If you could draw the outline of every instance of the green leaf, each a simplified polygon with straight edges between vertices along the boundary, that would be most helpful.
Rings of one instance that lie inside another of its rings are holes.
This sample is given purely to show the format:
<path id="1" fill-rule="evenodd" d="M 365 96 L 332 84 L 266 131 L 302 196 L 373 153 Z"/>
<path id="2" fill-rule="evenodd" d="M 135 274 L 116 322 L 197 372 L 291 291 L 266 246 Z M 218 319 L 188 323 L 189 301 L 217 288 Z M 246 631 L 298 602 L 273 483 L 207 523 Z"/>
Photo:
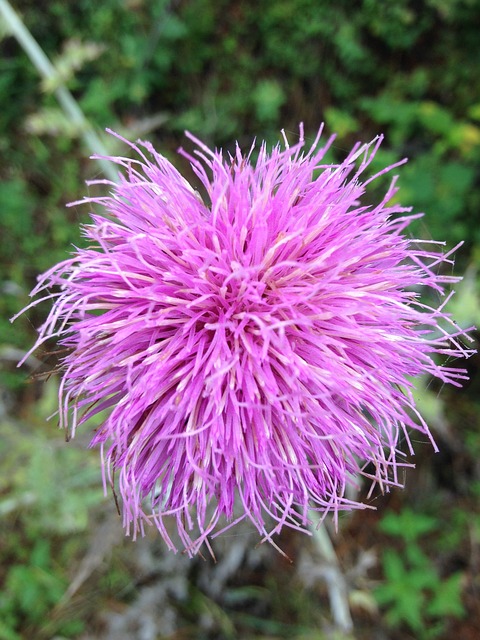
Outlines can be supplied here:
<path id="1" fill-rule="evenodd" d="M 395 551 L 388 549 L 383 554 L 382 561 L 385 578 L 385 583 L 374 591 L 374 596 L 379 604 L 387 607 L 386 617 L 389 623 L 393 625 L 405 623 L 414 631 L 420 631 L 424 625 L 424 618 L 427 590 L 434 589 L 438 581 L 438 577 L 433 567 L 425 567 L 413 569 L 405 564 L 402 557 Z"/>
<path id="2" fill-rule="evenodd" d="M 451 616 L 459 618 L 465 616 L 465 609 L 462 600 L 462 585 L 463 573 L 457 573 L 438 583 L 431 600 L 428 604 L 426 610 L 428 614 L 433 617 L 440 617 Z"/>
<path id="3" fill-rule="evenodd" d="M 267 121 L 277 121 L 280 109 L 286 98 L 280 83 L 275 80 L 264 79 L 259 81 L 254 89 L 252 98 L 255 105 L 257 118 L 262 122 Z"/>
<path id="4" fill-rule="evenodd" d="M 379 524 L 379 529 L 384 533 L 401 538 L 408 544 L 415 541 L 419 538 L 438 529 L 438 520 L 428 515 L 416 512 L 408 508 L 405 508 L 397 514 L 389 512 L 383 517 Z"/>

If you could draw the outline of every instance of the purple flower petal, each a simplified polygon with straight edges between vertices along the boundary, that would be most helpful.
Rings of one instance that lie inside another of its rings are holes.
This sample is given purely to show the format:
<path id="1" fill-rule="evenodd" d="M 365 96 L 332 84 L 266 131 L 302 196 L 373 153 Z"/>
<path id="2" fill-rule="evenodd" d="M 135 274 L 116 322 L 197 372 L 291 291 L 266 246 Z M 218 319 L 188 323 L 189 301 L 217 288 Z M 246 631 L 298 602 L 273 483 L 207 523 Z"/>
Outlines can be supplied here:
<path id="1" fill-rule="evenodd" d="M 468 357 L 472 353 L 459 339 L 470 339 L 443 310 L 429 307 L 419 298 L 420 289 L 431 289 L 440 297 L 457 278 L 443 274 L 442 265 L 451 263 L 451 252 L 443 254 L 436 243 L 410 239 L 405 231 L 414 217 L 393 202 L 395 179 L 379 204 L 363 204 L 370 182 L 397 164 L 368 179 L 363 177 L 382 140 L 355 147 L 341 164 L 324 164 L 324 157 L 332 139 L 319 148 L 320 132 L 311 149 L 305 152 L 303 134 L 297 146 L 267 150 L 263 143 L 256 159 L 239 151 L 225 158 L 189 135 L 198 147 L 190 161 L 208 196 L 207 204 L 167 160 L 146 143 L 131 146 L 141 159 L 108 158 L 122 168 L 118 184 L 102 181 L 111 187 L 110 196 L 82 200 L 101 209 L 82 230 L 91 243 L 43 275 L 33 293 L 52 299 L 52 308 L 33 349 L 54 336 L 66 350 L 60 393 L 60 423 L 70 430 L 109 409 L 91 443 L 101 447 L 106 484 L 118 479 L 125 529 L 135 535 L 154 522 L 170 548 L 174 548 L 164 518 L 174 516 L 184 548 L 193 555 L 208 537 L 248 517 L 265 540 L 285 526 L 305 530 L 312 508 L 322 514 L 366 506 L 346 498 L 346 487 L 363 475 L 384 489 L 399 484 L 398 469 L 407 465 L 397 443 L 402 436 L 412 452 L 408 431 L 412 429 L 434 442 L 415 406 L 413 379 L 427 373 L 456 386 L 466 379 L 466 372 L 439 363 L 435 355 Z"/>

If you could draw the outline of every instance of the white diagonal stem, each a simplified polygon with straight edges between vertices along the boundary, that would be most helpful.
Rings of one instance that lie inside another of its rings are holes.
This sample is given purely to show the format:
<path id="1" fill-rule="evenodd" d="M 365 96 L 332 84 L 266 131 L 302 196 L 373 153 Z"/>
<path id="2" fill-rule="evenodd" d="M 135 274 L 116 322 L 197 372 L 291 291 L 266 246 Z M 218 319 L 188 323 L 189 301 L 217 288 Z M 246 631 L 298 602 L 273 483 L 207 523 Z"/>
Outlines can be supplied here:
<path id="1" fill-rule="evenodd" d="M 312 526 L 310 527 L 315 545 L 325 563 L 325 569 L 322 573 L 325 580 L 329 596 L 330 606 L 332 615 L 336 629 L 347 634 L 353 632 L 353 623 L 350 611 L 348 599 L 348 587 L 344 576 L 341 570 L 335 550 L 324 523 L 319 526 Z"/>
<path id="2" fill-rule="evenodd" d="M 0 0 L 0 15 L 2 15 L 8 30 L 16 39 L 40 74 L 44 79 L 53 80 L 58 76 L 54 66 L 19 17 L 7 0 Z M 64 85 L 60 85 L 53 92 L 60 105 L 68 117 L 78 130 L 86 146 L 94 154 L 109 155 L 103 143 L 85 116 L 75 99 L 70 92 Z M 103 171 L 108 178 L 116 182 L 118 177 L 113 164 L 103 159 L 96 159 Z"/>

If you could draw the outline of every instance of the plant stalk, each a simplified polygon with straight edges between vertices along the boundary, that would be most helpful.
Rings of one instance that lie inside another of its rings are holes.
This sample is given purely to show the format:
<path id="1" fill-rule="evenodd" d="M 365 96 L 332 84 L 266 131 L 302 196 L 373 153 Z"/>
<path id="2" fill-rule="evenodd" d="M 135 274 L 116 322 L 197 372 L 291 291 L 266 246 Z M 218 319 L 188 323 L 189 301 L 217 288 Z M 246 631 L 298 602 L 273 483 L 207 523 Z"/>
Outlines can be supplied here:
<path id="1" fill-rule="evenodd" d="M 7 0 L 0 0 L 0 14 L 4 19 L 8 30 L 14 36 L 42 77 L 49 80 L 56 79 L 57 73 L 54 66 L 19 17 Z M 108 152 L 103 143 L 85 116 L 72 94 L 64 85 L 60 85 L 53 92 L 57 100 L 67 116 L 76 127 L 89 151 L 94 154 L 109 156 Z M 118 177 L 113 164 L 105 159 L 99 158 L 97 161 L 105 175 L 111 180 L 116 182 Z"/>

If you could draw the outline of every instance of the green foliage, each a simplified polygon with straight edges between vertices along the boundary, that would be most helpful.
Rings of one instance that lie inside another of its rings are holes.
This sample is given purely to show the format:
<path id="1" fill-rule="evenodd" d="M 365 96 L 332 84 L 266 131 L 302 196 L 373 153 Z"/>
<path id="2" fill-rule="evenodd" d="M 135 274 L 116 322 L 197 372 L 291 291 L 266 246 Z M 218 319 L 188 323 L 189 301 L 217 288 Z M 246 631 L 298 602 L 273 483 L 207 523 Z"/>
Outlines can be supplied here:
<path id="1" fill-rule="evenodd" d="M 414 632 L 419 640 L 437 638 L 445 631 L 445 617 L 461 618 L 466 614 L 462 599 L 462 573 L 455 573 L 447 577 L 441 577 L 434 562 L 422 549 L 421 544 L 422 538 L 437 531 L 440 523 L 436 518 L 405 508 L 398 514 L 388 512 L 380 522 L 379 528 L 382 532 L 402 541 L 401 551 L 390 548 L 384 550 L 382 556 L 382 565 L 384 576 L 384 583 L 375 589 L 374 595 L 378 603 L 387 610 L 386 619 L 391 626 L 400 626 L 405 625 Z"/>
<path id="2" fill-rule="evenodd" d="M 54 58 L 53 61 L 57 74 L 55 78 L 49 79 L 44 79 L 41 84 L 42 91 L 49 93 L 54 92 L 59 86 L 68 86 L 75 77 L 76 73 L 87 63 L 96 59 L 104 52 L 105 46 L 92 42 L 82 42 L 73 37 L 64 44 L 62 53 Z"/>
<path id="3" fill-rule="evenodd" d="M 66 586 L 63 580 L 52 572 L 52 553 L 50 541 L 42 539 L 36 539 L 32 546 L 31 552 L 26 560 L 25 564 L 16 564 L 11 567 L 6 578 L 6 594 L 2 613 L 8 617 L 14 611 L 20 616 L 20 620 L 26 617 L 34 624 L 39 624 L 51 606 L 58 602 L 63 593 Z"/>
<path id="4" fill-rule="evenodd" d="M 398 514 L 390 512 L 384 516 L 379 525 L 380 530 L 384 533 L 402 539 L 407 547 L 407 553 L 409 545 L 416 542 L 418 538 L 435 530 L 438 526 L 437 519 L 422 513 L 417 513 L 406 507 Z"/>
<path id="5" fill-rule="evenodd" d="M 406 101 L 385 92 L 378 97 L 361 99 L 360 105 L 374 121 L 389 127 L 389 138 L 395 147 L 408 149 L 409 141 L 420 135 L 428 144 L 428 151 L 418 151 L 402 171 L 399 182 L 401 201 L 412 205 L 414 210 L 427 213 L 426 219 L 412 225 L 411 232 L 418 237 L 445 238 L 447 220 L 448 224 L 448 240 L 453 244 L 466 240 L 471 246 L 480 243 L 480 226 L 471 224 L 472 212 L 476 207 L 479 195 L 475 190 L 476 173 L 475 163 L 480 157 L 480 127 L 466 120 L 456 120 L 451 111 L 432 101 Z"/>
<path id="6" fill-rule="evenodd" d="M 0 579 L 5 585 L 0 597 L 0 640 L 18 640 L 28 628 L 31 637 L 44 637 L 42 629 L 49 626 L 66 637 L 72 637 L 82 628 L 81 620 L 60 621 L 49 620 L 49 614 L 60 601 L 68 585 L 68 571 L 71 559 L 82 547 L 82 535 L 88 529 L 90 508 L 99 504 L 103 498 L 97 465 L 86 453 L 58 439 L 54 443 L 44 435 L 44 422 L 55 403 L 57 388 L 53 380 L 48 383 L 43 402 L 36 407 L 38 417 L 29 416 L 29 423 L 38 430 L 30 434 L 24 423 L 4 422 L 1 426 L 0 462 L 3 472 L 0 484 L 0 517 L 2 521 L 2 538 L 0 542 Z"/>

